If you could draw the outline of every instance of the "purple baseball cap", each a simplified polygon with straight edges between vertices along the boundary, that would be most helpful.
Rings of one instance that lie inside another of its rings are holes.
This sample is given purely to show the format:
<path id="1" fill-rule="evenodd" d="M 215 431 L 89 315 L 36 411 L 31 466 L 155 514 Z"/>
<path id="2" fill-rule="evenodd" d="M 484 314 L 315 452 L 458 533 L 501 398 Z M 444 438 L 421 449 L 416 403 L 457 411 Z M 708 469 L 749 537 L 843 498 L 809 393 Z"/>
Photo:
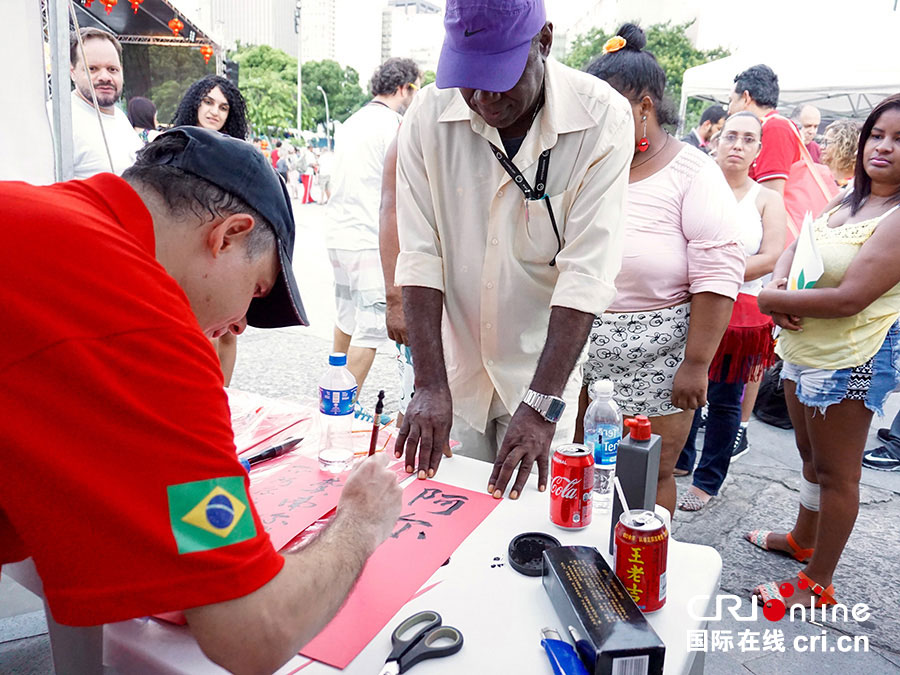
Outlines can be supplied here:
<path id="1" fill-rule="evenodd" d="M 444 23 L 446 32 L 436 74 L 436 87 L 441 88 L 463 87 L 503 93 L 514 87 L 524 72 L 532 40 L 545 25 L 546 15 L 543 0 L 447 0 Z"/>

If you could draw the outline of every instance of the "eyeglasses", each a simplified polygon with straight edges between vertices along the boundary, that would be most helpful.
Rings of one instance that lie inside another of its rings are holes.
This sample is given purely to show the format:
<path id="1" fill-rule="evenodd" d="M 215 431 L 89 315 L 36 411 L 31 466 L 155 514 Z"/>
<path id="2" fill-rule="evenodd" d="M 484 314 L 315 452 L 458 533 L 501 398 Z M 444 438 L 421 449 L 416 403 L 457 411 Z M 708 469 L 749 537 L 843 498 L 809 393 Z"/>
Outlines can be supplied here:
<path id="1" fill-rule="evenodd" d="M 729 146 L 734 145 L 740 140 L 743 145 L 754 145 L 760 142 L 759 138 L 752 134 L 739 134 L 735 132 L 730 132 L 720 136 L 719 141 L 720 144 L 729 145 Z"/>
<path id="2" fill-rule="evenodd" d="M 419 86 L 414 83 L 408 83 L 408 87 L 412 88 L 412 89 L 414 92 L 418 90 L 419 88 Z"/>

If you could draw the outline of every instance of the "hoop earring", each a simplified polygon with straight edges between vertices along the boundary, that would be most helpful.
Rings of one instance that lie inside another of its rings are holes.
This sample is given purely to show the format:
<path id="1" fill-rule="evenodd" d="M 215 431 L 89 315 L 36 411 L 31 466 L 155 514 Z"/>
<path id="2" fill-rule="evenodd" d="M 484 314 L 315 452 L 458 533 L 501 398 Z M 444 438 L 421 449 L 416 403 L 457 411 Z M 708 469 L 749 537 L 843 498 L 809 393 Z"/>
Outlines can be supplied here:
<path id="1" fill-rule="evenodd" d="M 649 148 L 649 141 L 647 137 L 647 124 L 646 122 L 647 118 L 645 114 L 642 118 L 643 126 L 642 137 L 639 142 L 637 148 L 639 152 L 646 152 Z"/>

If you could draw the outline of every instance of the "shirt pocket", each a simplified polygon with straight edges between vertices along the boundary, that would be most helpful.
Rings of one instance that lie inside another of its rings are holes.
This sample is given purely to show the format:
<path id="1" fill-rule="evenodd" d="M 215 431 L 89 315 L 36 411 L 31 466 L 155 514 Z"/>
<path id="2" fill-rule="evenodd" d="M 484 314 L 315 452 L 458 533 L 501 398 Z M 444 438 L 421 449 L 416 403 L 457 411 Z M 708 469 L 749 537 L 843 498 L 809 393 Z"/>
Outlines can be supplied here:
<path id="1" fill-rule="evenodd" d="M 528 217 L 523 213 L 515 233 L 514 248 L 516 258 L 523 262 L 548 265 L 554 259 L 564 243 L 566 204 L 566 191 L 540 200 L 528 202 Z M 556 231 L 548 208 L 548 200 L 555 219 Z"/>

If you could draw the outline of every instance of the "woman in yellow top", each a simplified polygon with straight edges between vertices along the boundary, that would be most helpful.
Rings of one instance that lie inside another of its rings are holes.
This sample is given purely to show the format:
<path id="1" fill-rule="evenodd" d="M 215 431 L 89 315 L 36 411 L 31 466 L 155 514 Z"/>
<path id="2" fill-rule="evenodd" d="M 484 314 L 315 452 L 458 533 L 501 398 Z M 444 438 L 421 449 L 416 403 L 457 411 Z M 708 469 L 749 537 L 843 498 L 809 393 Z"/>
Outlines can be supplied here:
<path id="1" fill-rule="evenodd" d="M 881 413 L 887 396 L 900 382 L 900 329 L 895 325 L 900 311 L 900 133 L 900 93 L 880 102 L 862 126 L 852 191 L 814 222 L 815 240 L 824 263 L 824 273 L 812 289 L 785 290 L 796 243 L 787 249 L 776 265 L 772 283 L 758 295 L 759 308 L 784 328 L 776 350 L 784 361 L 782 377 L 796 441 L 803 463 L 800 490 L 800 511 L 791 533 L 756 531 L 746 537 L 764 549 L 786 552 L 807 565 L 793 580 L 760 585 L 754 592 L 763 600 L 780 599 L 787 606 L 797 603 L 808 605 L 814 595 L 818 605 L 834 604 L 832 577 L 858 513 L 861 458 L 873 412 Z"/>

